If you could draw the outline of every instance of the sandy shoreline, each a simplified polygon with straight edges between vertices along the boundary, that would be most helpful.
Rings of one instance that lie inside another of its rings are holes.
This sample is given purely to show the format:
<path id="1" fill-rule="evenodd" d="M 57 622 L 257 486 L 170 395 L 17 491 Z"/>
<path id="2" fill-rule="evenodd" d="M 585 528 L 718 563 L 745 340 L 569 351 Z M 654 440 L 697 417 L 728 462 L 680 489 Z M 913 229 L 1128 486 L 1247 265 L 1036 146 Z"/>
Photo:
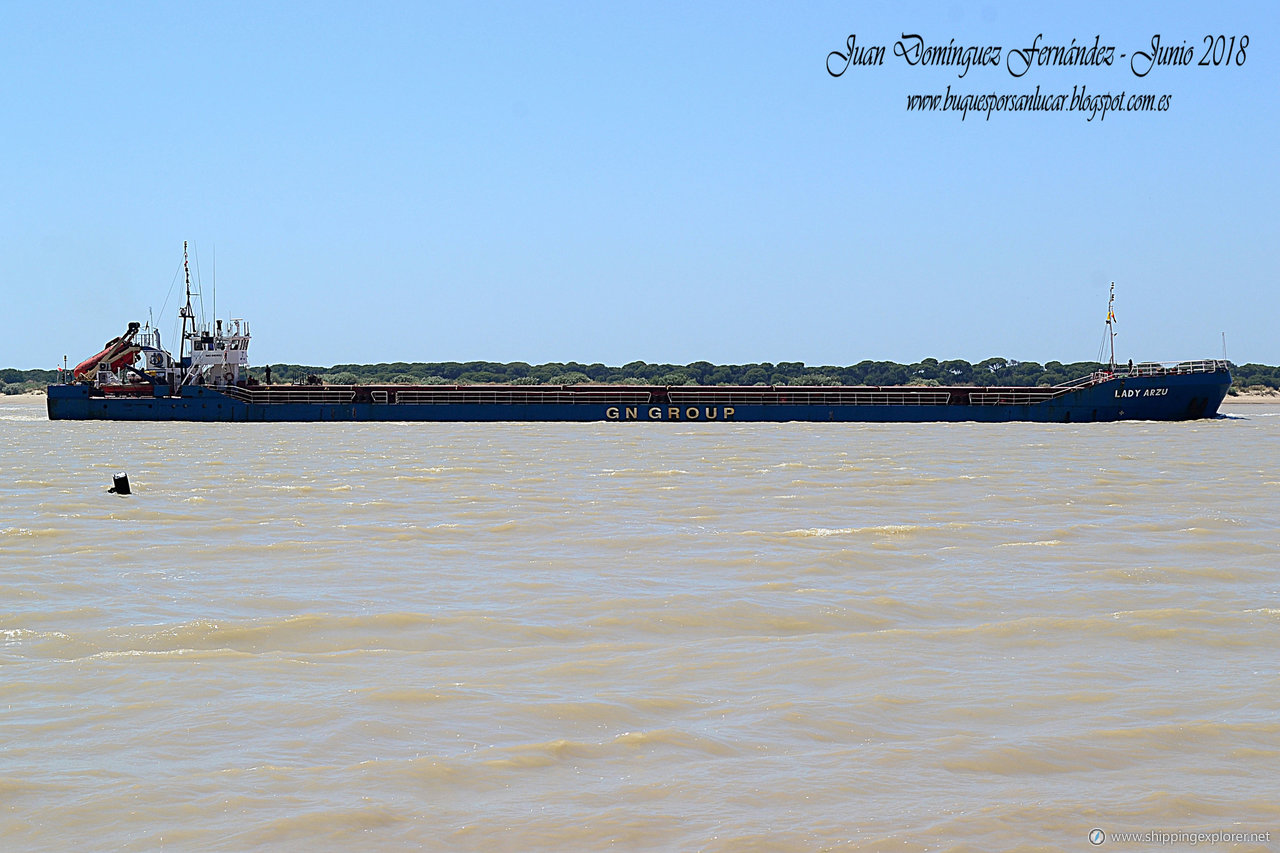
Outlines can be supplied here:
<path id="1" fill-rule="evenodd" d="M 1227 406 L 1239 404 L 1257 405 L 1260 404 L 1280 405 L 1280 393 L 1265 394 L 1249 393 L 1244 393 L 1236 395 L 1228 395 L 1224 400 L 1222 405 Z"/>

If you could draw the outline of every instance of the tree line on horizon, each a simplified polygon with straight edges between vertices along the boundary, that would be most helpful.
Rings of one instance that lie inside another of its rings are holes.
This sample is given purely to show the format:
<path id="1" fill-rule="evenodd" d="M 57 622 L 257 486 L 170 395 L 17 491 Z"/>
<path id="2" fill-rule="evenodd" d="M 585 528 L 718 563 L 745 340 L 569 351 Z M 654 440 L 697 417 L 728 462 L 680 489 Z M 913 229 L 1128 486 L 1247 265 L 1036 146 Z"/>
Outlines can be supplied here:
<path id="1" fill-rule="evenodd" d="M 867 360 L 851 366 L 808 366 L 801 362 L 758 363 L 738 365 L 717 365 L 703 361 L 685 365 L 632 362 L 620 367 L 573 362 L 544 364 L 481 362 L 342 364 L 329 367 L 289 364 L 271 364 L 273 383 L 300 384 L 316 380 L 329 384 L 543 384 L 566 385 L 598 383 L 671 386 L 690 385 L 918 385 L 1049 386 L 1077 380 L 1103 367 L 1099 362 L 1024 362 L 1003 358 L 990 358 L 974 364 L 963 360 L 939 361 L 931 358 L 912 364 Z M 1248 364 L 1232 366 L 1233 390 L 1280 389 L 1280 367 Z M 57 381 L 57 371 L 4 369 L 0 373 L 4 393 L 19 393 Z M 265 381 L 265 366 L 251 369 L 250 374 L 259 381 Z"/>
<path id="2" fill-rule="evenodd" d="M 777 386 L 786 385 L 916 385 L 1049 386 L 1080 379 L 1104 366 L 1097 362 L 1025 362 L 1004 358 L 989 358 L 975 364 L 960 359 L 940 361 L 930 358 L 911 364 L 866 360 L 850 366 L 810 366 L 800 362 L 759 363 L 738 365 L 716 365 L 704 360 L 685 365 L 632 362 L 620 367 L 573 362 L 532 365 L 524 362 L 473 362 L 342 364 L 329 367 L 289 364 L 271 364 L 272 383 L 302 384 L 313 378 L 328 384 L 464 384 L 569 385 L 593 383 L 668 386 L 691 385 Z M 1232 365 L 1233 392 L 1280 388 L 1280 367 L 1257 364 Z M 0 390 L 9 395 L 39 389 L 57 381 L 57 370 L 26 370 L 0 369 Z M 265 381 L 265 365 L 249 370 L 254 379 Z"/>

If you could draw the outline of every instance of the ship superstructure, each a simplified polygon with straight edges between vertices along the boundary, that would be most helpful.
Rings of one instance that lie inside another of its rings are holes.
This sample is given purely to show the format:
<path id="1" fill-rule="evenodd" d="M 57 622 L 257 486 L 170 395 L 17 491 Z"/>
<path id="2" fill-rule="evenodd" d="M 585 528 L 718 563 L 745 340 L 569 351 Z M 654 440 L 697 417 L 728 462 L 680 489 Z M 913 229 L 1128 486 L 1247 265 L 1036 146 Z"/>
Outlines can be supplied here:
<path id="1" fill-rule="evenodd" d="M 216 320 L 212 324 L 199 322 L 192 304 L 192 290 L 187 245 L 184 241 L 183 258 L 185 301 L 177 313 L 182 325 L 179 342 L 179 354 L 176 359 L 162 344 L 160 330 L 152 325 L 130 322 L 125 333 L 107 342 L 101 351 L 80 363 L 64 377 L 64 383 L 91 388 L 91 396 L 107 398 L 126 397 L 181 397 L 183 387 L 231 388 L 244 385 L 248 380 L 248 352 L 250 333 L 247 321 L 239 319 Z"/>

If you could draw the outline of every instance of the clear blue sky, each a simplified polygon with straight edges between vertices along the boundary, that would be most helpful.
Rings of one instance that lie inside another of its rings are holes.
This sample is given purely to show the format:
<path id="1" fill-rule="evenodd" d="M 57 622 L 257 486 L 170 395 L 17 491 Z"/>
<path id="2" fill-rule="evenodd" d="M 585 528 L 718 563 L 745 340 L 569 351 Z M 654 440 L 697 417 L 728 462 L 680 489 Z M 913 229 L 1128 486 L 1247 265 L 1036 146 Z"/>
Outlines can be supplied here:
<path id="1" fill-rule="evenodd" d="M 4 180 L 0 219 L 1 366 L 46 367 L 83 358 L 150 310 L 170 330 L 178 292 L 165 301 L 187 238 L 197 248 L 208 310 L 216 268 L 217 314 L 251 319 L 254 364 L 464 360 L 856 363 L 864 359 L 1087 360 L 1099 353 L 1109 281 L 1116 280 L 1120 357 L 1159 360 L 1219 356 L 1224 331 L 1232 360 L 1280 364 L 1277 181 L 1280 19 L 1275 3 L 934 4 L 338 3 L 190 3 L 7 4 L 0 29 L 0 151 Z M 1118 55 L 1112 68 L 1038 68 L 1019 79 L 1000 69 L 910 68 L 891 49 L 905 31 L 938 42 L 1024 48 L 1040 32 L 1046 44 L 1101 43 L 1127 54 L 1148 48 L 1153 35 L 1203 51 L 1205 35 L 1250 36 L 1243 67 L 1162 67 L 1139 79 Z M 1167 113 L 1112 113 L 1088 123 L 1080 113 L 969 115 L 908 113 L 906 95 L 946 91 L 958 93 L 1107 92 L 1171 94 Z M 885 65 L 829 77 L 824 62 L 849 36 L 888 48 Z"/>

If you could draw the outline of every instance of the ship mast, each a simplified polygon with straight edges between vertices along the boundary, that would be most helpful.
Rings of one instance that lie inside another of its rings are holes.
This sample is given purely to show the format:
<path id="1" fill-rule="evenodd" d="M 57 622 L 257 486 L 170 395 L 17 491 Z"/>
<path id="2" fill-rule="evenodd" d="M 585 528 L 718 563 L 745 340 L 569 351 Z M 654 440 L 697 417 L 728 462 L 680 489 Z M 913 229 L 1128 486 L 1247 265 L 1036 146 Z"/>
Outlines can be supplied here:
<path id="1" fill-rule="evenodd" d="M 189 320 L 191 325 L 191 333 L 193 337 L 196 331 L 195 317 L 191 304 L 191 297 L 190 278 L 188 258 L 188 242 L 184 240 L 183 258 L 183 265 L 185 281 L 185 289 L 186 301 L 184 306 L 179 311 L 179 315 L 182 319 L 182 336 L 180 341 L 179 362 L 180 370 L 186 353 L 186 347 L 188 338 L 187 325 Z"/>
<path id="2" fill-rule="evenodd" d="M 1114 327 L 1114 281 L 1112 281 L 1110 289 L 1110 294 L 1106 324 L 1110 341 L 1110 372 L 1114 375 L 1116 368 L 1114 341 L 1115 334 Z"/>

